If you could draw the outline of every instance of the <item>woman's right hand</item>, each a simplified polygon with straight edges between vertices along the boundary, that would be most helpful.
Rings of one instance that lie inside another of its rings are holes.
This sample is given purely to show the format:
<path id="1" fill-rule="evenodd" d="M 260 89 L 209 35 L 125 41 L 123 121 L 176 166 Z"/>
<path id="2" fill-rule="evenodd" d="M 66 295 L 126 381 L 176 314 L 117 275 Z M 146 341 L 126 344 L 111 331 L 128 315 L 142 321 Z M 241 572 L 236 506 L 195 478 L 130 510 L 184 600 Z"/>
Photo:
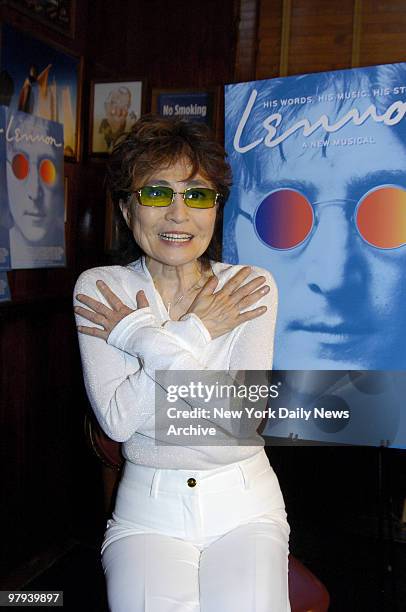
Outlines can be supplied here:
<path id="1" fill-rule="evenodd" d="M 218 280 L 215 276 L 211 277 L 203 287 L 190 306 L 187 312 L 196 314 L 208 330 L 213 339 L 225 334 L 244 322 L 258 317 L 266 312 L 267 307 L 263 306 L 241 313 L 245 309 L 254 304 L 271 289 L 268 285 L 263 286 L 266 280 L 265 276 L 259 276 L 243 285 L 242 284 L 250 274 L 252 270 L 249 266 L 245 266 L 230 279 L 225 284 L 219 291 L 214 293 Z"/>

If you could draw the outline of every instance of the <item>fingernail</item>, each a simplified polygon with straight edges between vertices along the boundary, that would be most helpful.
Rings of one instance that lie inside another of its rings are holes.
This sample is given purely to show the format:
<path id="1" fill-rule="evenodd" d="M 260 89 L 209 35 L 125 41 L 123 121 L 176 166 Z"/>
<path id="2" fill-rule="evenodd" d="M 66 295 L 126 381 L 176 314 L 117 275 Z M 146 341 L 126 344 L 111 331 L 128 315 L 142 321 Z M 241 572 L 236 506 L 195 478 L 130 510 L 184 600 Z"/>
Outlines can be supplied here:
<path id="1" fill-rule="evenodd" d="M 265 286 L 265 287 L 261 289 L 261 293 L 267 293 L 269 290 L 270 289 L 269 286 Z"/>
<path id="2" fill-rule="evenodd" d="M 98 285 L 104 285 L 103 281 L 101 280 L 97 280 L 96 283 Z"/>

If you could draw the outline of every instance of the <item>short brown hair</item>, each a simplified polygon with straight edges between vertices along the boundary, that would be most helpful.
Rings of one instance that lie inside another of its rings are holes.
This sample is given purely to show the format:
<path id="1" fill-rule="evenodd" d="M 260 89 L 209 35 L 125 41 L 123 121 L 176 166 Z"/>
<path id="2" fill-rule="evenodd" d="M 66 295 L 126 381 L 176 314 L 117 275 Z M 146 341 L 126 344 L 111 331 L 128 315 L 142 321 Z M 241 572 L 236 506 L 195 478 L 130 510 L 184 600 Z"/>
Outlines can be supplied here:
<path id="1" fill-rule="evenodd" d="M 202 256 L 202 260 L 219 259 L 220 243 L 218 232 L 222 225 L 223 209 L 232 183 L 231 172 L 224 149 L 215 139 L 209 128 L 203 124 L 176 118 L 168 118 L 150 114 L 142 117 L 136 122 L 130 131 L 124 134 L 116 141 L 109 161 L 107 173 L 107 184 L 113 201 L 117 206 L 120 200 L 127 201 L 138 181 L 153 173 L 156 169 L 171 165 L 182 159 L 188 159 L 191 167 L 190 178 L 199 172 L 209 180 L 220 194 L 214 235 L 206 251 Z M 122 242 L 124 247 L 129 247 L 122 256 L 129 261 L 141 253 L 131 235 L 125 231 L 124 224 L 120 229 L 122 234 L 127 234 L 127 240 Z"/>

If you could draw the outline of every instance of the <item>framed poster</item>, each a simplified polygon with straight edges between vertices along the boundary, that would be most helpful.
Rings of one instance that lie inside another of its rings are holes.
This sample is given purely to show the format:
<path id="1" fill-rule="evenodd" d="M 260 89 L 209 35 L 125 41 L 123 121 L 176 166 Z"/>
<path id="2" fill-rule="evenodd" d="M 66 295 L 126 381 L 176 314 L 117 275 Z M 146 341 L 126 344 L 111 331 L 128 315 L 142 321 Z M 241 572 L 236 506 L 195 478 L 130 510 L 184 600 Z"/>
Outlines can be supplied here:
<path id="1" fill-rule="evenodd" d="M 89 139 L 89 155 L 105 157 L 111 153 L 115 139 L 125 132 L 129 130 L 142 113 L 144 109 L 143 98 L 143 81 L 92 81 L 91 88 L 90 128 Z"/>
<path id="2" fill-rule="evenodd" d="M 204 90 L 186 89 L 154 89 L 152 92 L 152 112 L 159 114 L 166 117 L 176 117 L 204 123 L 216 131 L 217 125 L 218 97 L 219 93 L 217 88 Z"/>
<path id="3" fill-rule="evenodd" d="M 11 269 L 27 269 L 65 266 L 64 202 L 64 189 L 63 126 L 59 123 L 54 122 L 29 114 L 10 110 L 5 114 L 4 107 L 0 107 L 0 156 L 5 162 L 0 168 L 4 170 L 1 187 L 0 214 L 4 232 L 8 233 L 3 238 L 4 252 L 9 252 L 9 259 L 5 262 Z"/>
<path id="4" fill-rule="evenodd" d="M 82 74 L 83 64 L 81 58 L 70 55 L 5 24 L 1 27 L 0 68 L 2 79 L 8 83 L 8 88 L 12 93 L 9 100 L 9 110 L 24 112 L 48 120 L 63 124 L 64 136 L 64 155 L 67 160 L 78 161 L 80 153 L 80 117 Z"/>
<path id="5" fill-rule="evenodd" d="M 44 24 L 49 27 L 69 37 L 74 38 L 75 28 L 75 18 L 76 0 L 6 0 L 5 4 L 15 8 L 29 17 Z"/>
<path id="6" fill-rule="evenodd" d="M 13 223 L 10 211 L 8 205 L 7 195 L 6 154 L 6 144 L 5 137 L 7 126 L 7 108 L 4 106 L 0 106 L 0 271 L 2 271 L 10 269 L 10 253 L 9 230 Z"/>

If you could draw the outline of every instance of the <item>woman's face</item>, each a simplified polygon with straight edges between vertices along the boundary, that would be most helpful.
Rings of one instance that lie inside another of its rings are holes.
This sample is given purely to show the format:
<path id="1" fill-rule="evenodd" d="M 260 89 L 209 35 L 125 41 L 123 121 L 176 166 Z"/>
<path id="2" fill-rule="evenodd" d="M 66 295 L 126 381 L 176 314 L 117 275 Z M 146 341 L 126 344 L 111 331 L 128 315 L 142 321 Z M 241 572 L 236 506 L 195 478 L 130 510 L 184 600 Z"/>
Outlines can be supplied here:
<path id="1" fill-rule="evenodd" d="M 135 195 L 129 204 L 123 208 L 123 215 L 134 236 L 136 242 L 147 255 L 153 259 L 167 265 L 176 266 L 184 265 L 194 261 L 204 253 L 210 243 L 214 229 L 217 209 L 217 205 L 212 208 L 204 209 L 189 208 L 185 203 L 181 194 L 175 193 L 172 205 L 165 207 L 156 207 L 142 206 Z M 188 160 L 183 159 L 168 167 L 158 169 L 134 185 L 134 189 L 149 185 L 170 186 L 175 192 L 182 192 L 189 187 L 206 187 L 215 189 L 214 185 L 206 178 L 198 173 L 188 180 L 191 168 Z"/>

